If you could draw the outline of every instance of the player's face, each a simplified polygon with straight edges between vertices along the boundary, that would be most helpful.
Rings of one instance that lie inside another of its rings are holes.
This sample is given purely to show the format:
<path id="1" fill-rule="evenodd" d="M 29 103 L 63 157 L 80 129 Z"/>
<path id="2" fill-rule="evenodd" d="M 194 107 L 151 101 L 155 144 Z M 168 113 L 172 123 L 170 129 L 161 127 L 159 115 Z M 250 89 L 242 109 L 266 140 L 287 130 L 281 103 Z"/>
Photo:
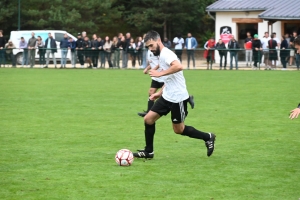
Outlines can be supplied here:
<path id="1" fill-rule="evenodd" d="M 157 41 L 152 40 L 148 40 L 146 43 L 146 45 L 151 52 L 156 56 L 159 56 L 160 54 L 160 48 Z"/>

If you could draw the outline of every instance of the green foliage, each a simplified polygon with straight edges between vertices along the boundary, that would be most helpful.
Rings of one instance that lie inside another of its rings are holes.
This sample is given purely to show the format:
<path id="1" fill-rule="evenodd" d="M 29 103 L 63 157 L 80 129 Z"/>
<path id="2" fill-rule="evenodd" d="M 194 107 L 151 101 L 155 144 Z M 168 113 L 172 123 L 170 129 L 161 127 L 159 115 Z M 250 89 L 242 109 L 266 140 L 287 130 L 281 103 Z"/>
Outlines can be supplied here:
<path id="1" fill-rule="evenodd" d="M 206 18 L 205 9 L 213 0 L 145 0 L 142 1 L 138 0 L 78 0 L 74 1 L 58 0 L 20 0 L 21 4 L 21 30 L 28 30 L 51 29 L 66 30 L 73 34 L 84 30 L 89 34 L 96 33 L 102 35 L 115 35 L 119 32 L 123 32 L 130 31 L 133 36 L 139 35 L 151 29 L 154 29 L 163 34 L 169 37 L 173 37 L 177 32 L 181 32 L 184 36 L 187 32 L 193 32 L 194 35 L 200 37 L 204 30 L 212 30 L 214 22 L 210 19 Z M 18 1 L 4 0 L 0 2 L 0 23 L 6 34 L 13 30 L 17 30 L 18 16 Z"/>

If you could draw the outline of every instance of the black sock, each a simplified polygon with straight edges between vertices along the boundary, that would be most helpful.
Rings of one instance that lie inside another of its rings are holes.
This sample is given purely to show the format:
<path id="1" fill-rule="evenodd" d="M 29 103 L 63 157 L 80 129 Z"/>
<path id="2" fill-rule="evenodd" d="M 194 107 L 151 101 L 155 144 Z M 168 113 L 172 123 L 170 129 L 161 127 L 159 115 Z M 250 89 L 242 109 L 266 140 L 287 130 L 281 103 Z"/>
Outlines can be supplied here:
<path id="1" fill-rule="evenodd" d="M 148 107 L 147 111 L 148 113 L 154 104 L 154 101 L 150 100 L 149 98 L 148 101 Z"/>
<path id="2" fill-rule="evenodd" d="M 190 137 L 192 138 L 201 139 L 205 141 L 208 141 L 210 138 L 210 134 L 197 130 L 194 127 L 190 126 L 185 126 L 183 133 L 181 135 Z"/>
<path id="3" fill-rule="evenodd" d="M 155 128 L 155 122 L 153 125 L 149 125 L 145 123 L 145 140 L 146 142 L 145 151 L 149 153 L 153 152 L 153 144 L 154 140 Z"/>

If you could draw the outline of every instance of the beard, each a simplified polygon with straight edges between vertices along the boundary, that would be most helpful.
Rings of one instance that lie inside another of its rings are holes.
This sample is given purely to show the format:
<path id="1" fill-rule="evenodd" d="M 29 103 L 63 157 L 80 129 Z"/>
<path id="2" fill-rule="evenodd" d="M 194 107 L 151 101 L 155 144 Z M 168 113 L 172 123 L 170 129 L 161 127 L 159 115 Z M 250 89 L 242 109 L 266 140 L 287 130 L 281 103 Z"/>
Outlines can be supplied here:
<path id="1" fill-rule="evenodd" d="M 151 52 L 155 55 L 153 56 L 159 56 L 160 54 L 160 47 L 158 45 L 155 51 L 153 51 Z"/>

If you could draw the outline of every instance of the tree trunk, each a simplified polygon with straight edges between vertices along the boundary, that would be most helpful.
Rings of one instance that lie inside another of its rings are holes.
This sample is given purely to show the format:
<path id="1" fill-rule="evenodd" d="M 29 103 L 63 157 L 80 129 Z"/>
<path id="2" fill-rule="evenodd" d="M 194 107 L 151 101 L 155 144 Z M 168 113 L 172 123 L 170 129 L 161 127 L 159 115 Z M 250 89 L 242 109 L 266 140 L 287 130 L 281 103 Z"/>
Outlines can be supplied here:
<path id="1" fill-rule="evenodd" d="M 167 38 L 167 22 L 165 18 L 164 20 L 164 24 L 163 22 L 164 26 L 164 38 L 160 38 L 162 39 L 162 42 L 166 36 Z"/>

